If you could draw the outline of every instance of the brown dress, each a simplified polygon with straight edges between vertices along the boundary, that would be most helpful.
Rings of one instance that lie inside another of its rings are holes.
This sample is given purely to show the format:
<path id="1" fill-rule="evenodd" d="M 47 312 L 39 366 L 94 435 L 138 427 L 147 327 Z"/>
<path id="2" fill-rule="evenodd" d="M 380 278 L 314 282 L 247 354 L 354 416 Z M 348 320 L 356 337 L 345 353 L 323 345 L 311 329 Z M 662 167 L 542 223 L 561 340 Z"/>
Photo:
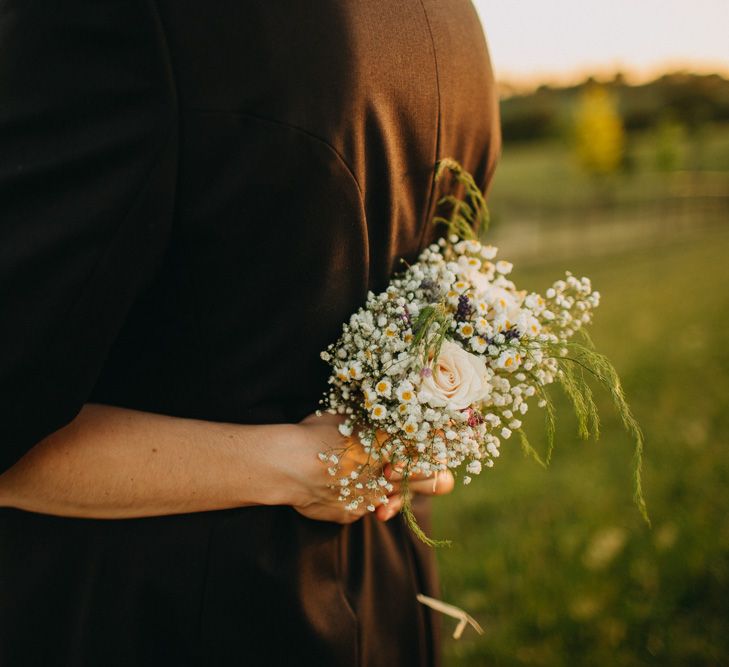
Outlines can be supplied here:
<path id="1" fill-rule="evenodd" d="M 433 167 L 439 157 L 454 156 L 487 187 L 499 149 L 498 114 L 489 56 L 476 12 L 468 0 L 64 0 L 0 0 L 0 470 L 7 469 L 39 440 L 73 420 L 86 401 L 192 418 L 237 423 L 295 422 L 316 409 L 328 372 L 317 353 L 337 337 L 342 323 L 371 290 L 382 290 L 401 257 L 411 260 L 435 232 L 429 222 L 434 208 Z M 368 517 L 348 527 L 308 520 L 289 507 L 259 507 L 131 520 L 80 520 L 0 509 L 0 664 L 5 666 L 264 665 L 424 666 L 438 664 L 437 619 L 415 600 L 416 592 L 438 595 L 433 553 L 415 541 L 399 518 L 383 524 Z"/>

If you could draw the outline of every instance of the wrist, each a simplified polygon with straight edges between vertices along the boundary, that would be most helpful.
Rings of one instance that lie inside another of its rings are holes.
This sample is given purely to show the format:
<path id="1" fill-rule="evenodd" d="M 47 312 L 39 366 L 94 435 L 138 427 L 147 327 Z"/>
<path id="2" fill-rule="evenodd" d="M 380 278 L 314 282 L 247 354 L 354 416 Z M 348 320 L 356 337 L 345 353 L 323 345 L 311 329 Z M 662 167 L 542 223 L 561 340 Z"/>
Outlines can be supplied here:
<path id="1" fill-rule="evenodd" d="M 297 505 L 305 496 L 305 489 L 301 476 L 301 470 L 297 462 L 297 456 L 301 450 L 302 436 L 301 427 L 295 424 L 277 424 L 261 426 L 249 427 L 255 429 L 251 434 L 253 447 L 245 447 L 245 486 L 253 504 L 268 505 Z"/>

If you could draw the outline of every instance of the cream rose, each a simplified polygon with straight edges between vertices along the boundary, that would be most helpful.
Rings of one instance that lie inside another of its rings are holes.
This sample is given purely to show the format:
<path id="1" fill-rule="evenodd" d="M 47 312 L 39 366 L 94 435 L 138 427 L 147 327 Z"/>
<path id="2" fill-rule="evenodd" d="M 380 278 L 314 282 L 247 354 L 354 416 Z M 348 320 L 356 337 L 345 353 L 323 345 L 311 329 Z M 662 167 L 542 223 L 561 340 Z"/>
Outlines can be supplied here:
<path id="1" fill-rule="evenodd" d="M 419 401 L 435 407 L 446 407 L 457 410 L 465 409 L 477 401 L 486 399 L 490 393 L 491 388 L 487 378 L 487 367 L 482 359 L 464 350 L 458 345 L 450 341 L 444 341 L 440 354 L 431 369 L 431 373 L 423 378 L 418 394 Z"/>

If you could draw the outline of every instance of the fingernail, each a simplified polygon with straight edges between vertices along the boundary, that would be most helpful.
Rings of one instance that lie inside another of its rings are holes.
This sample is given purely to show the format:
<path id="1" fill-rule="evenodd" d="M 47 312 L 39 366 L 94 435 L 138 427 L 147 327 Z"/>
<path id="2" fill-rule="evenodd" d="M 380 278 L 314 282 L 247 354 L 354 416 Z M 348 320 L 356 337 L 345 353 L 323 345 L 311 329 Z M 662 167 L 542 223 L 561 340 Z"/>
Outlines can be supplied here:
<path id="1" fill-rule="evenodd" d="M 394 467 L 389 464 L 385 470 L 385 477 L 390 481 L 400 481 L 402 478 L 402 467 Z"/>

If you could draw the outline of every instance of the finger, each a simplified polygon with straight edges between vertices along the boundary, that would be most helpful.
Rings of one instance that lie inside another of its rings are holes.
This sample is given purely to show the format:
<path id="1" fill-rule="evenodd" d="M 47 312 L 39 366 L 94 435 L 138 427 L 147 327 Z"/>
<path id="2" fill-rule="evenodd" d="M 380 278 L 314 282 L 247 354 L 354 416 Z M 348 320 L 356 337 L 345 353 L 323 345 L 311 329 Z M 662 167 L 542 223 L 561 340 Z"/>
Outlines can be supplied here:
<path id="1" fill-rule="evenodd" d="M 349 512 L 349 511 L 341 517 L 338 522 L 342 524 L 350 524 L 355 522 L 361 519 L 367 513 L 353 512 Z"/>
<path id="2" fill-rule="evenodd" d="M 315 503 L 305 506 L 292 506 L 295 510 L 304 516 L 312 520 L 332 522 L 343 524 L 349 524 L 359 520 L 368 512 L 363 508 L 351 511 L 344 508 L 341 504 L 335 505 L 327 503 Z"/>
<path id="3" fill-rule="evenodd" d="M 387 463 L 383 468 L 383 474 L 388 481 L 393 482 L 399 481 L 403 479 L 403 465 L 397 465 L 393 466 L 391 463 Z M 411 473 L 408 476 L 409 479 L 425 479 L 426 477 L 421 473 Z"/>
<path id="4" fill-rule="evenodd" d="M 393 467 L 391 464 L 387 464 L 383 469 L 383 473 L 386 479 L 391 482 L 399 481 L 403 479 L 402 471 L 402 467 L 396 466 Z M 427 480 L 433 480 L 434 478 L 435 471 L 430 473 L 414 472 L 409 472 L 408 479 L 412 481 Z M 440 474 L 444 474 L 441 470 Z"/>
<path id="5" fill-rule="evenodd" d="M 453 474 L 448 470 L 438 472 L 435 478 L 416 480 L 409 481 L 409 488 L 411 492 L 427 495 L 443 495 L 449 493 L 453 490 L 455 484 Z"/>
<path id="6" fill-rule="evenodd" d="M 393 481 L 391 482 L 392 488 L 387 494 L 388 498 L 399 494 L 401 489 L 401 483 L 397 481 Z"/>
<path id="7" fill-rule="evenodd" d="M 375 515 L 377 519 L 384 522 L 394 517 L 401 509 L 403 500 L 401 495 L 397 494 L 389 497 L 389 502 L 386 504 L 379 505 L 375 511 Z"/>
<path id="8" fill-rule="evenodd" d="M 339 520 L 340 523 L 354 523 L 370 513 L 363 504 L 358 507 L 359 508 L 353 510 L 344 508 L 340 503 L 336 508 L 330 507 L 328 511 L 337 511 L 341 517 Z"/>

